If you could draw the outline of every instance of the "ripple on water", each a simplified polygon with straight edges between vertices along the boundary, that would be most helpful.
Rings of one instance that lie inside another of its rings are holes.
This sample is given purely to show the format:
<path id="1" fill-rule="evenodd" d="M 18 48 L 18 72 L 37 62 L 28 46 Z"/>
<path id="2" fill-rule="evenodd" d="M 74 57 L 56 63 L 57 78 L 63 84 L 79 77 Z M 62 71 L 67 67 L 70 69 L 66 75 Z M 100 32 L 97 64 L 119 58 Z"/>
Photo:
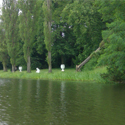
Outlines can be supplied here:
<path id="1" fill-rule="evenodd" d="M 94 125 L 124 125 L 125 121 L 125 102 L 124 98 L 125 92 L 125 87 L 121 86 L 110 85 L 85 83 L 78 82 L 50 81 L 30 80 L 14 80 L 4 81 L 3 85 L 0 85 L 0 124 L 4 123 L 9 125 L 20 124 L 28 124 L 33 125 L 37 124 L 48 125 L 81 125 L 83 124 L 88 125 L 92 123 Z M 0 82 L 1 84 L 1 79 Z"/>

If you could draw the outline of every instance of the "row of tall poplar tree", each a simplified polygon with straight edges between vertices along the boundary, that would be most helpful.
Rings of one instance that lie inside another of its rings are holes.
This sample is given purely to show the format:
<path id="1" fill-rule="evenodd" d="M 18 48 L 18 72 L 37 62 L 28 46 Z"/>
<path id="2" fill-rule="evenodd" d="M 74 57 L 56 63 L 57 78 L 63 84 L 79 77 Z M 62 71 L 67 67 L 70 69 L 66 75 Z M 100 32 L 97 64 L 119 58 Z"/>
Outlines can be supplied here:
<path id="1" fill-rule="evenodd" d="M 12 66 L 12 72 L 14 72 L 15 66 L 20 65 L 24 62 L 21 57 L 25 57 L 24 58 L 27 64 L 27 72 L 31 72 L 31 63 L 33 59 L 30 59 L 34 56 L 36 56 L 39 54 L 44 53 L 44 57 L 43 62 L 48 62 L 49 72 L 53 71 L 52 70 L 52 64 L 58 65 L 60 60 L 60 64 L 65 62 L 69 63 L 70 62 L 69 66 L 73 65 L 81 61 L 93 50 L 94 50 L 97 45 L 101 40 L 101 26 L 95 31 L 97 25 L 102 25 L 100 19 L 101 17 L 94 6 L 94 1 L 86 1 L 68 0 L 70 1 L 64 0 L 60 1 L 60 0 L 18 0 L 3 0 L 2 12 L 0 25 L 1 31 L 1 60 L 3 65 L 4 71 L 6 71 L 9 60 Z M 93 17 L 98 15 L 99 19 Z M 90 43 L 96 42 L 94 45 Z M 84 58 L 81 57 L 85 54 Z M 86 49 L 88 47 L 91 49 Z M 42 58 L 41 56 L 37 58 Z M 23 54 L 21 53 L 23 50 Z"/>
<path id="2" fill-rule="evenodd" d="M 104 0 L 3 0 L 2 12 L 0 24 L 0 60 L 3 66 L 5 72 L 9 63 L 11 63 L 13 72 L 15 66 L 24 65 L 27 63 L 27 72 L 31 72 L 31 67 L 34 68 L 37 66 L 41 68 L 46 68 L 46 65 L 48 62 L 49 72 L 52 72 L 52 66 L 58 68 L 61 63 L 65 63 L 66 66 L 73 67 L 81 62 L 89 56 L 92 52 L 98 48 L 100 42 L 103 40 L 104 46 L 98 53 L 94 55 L 92 59 L 86 64 L 84 68 L 92 69 L 97 66 L 101 66 L 103 65 L 107 66 L 108 73 L 102 75 L 102 76 L 111 80 L 116 81 L 124 81 L 125 77 L 125 64 L 124 60 L 125 56 L 125 41 L 124 43 L 125 38 L 124 31 L 125 26 L 125 22 L 124 9 L 125 1 L 109 0 L 110 1 Z"/>
<path id="3" fill-rule="evenodd" d="M 48 51 L 48 56 L 49 72 L 51 72 L 51 27 L 51 20 L 52 22 L 51 15 L 51 0 L 47 0 L 43 1 L 39 0 L 17 0 L 19 1 L 13 0 L 3 0 L 2 10 L 1 21 L 1 38 L 0 36 L 1 42 L 1 59 L 3 66 L 4 71 L 7 71 L 7 68 L 8 58 L 10 58 L 10 61 L 12 65 L 12 72 L 14 72 L 16 64 L 16 61 L 19 55 L 20 50 L 22 46 L 20 45 L 22 40 L 23 44 L 23 50 L 24 58 L 27 64 L 27 72 L 31 73 L 31 56 L 33 45 L 38 27 L 37 24 L 39 19 L 40 13 L 40 11 L 42 7 L 44 8 L 43 12 L 45 13 L 44 20 L 44 32 L 45 40 L 46 47 Z"/>

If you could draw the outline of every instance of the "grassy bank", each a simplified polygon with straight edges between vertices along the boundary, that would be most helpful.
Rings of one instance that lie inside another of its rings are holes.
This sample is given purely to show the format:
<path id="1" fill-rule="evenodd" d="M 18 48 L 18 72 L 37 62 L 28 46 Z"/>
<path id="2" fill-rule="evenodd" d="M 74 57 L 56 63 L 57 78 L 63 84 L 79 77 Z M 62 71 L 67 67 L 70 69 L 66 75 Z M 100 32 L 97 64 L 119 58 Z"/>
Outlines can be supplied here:
<path id="1" fill-rule="evenodd" d="M 63 71 L 62 73 L 61 69 L 52 69 L 52 73 L 48 73 L 48 69 L 42 69 L 38 75 L 35 71 L 36 70 L 32 70 L 32 72 L 30 73 L 25 72 L 27 71 L 23 71 L 21 72 L 17 71 L 13 73 L 11 71 L 5 72 L 4 73 L 1 69 L 0 72 L 0 78 L 14 78 L 29 79 L 41 79 L 46 80 L 44 79 L 59 80 L 70 80 L 79 81 L 83 81 L 90 82 L 88 81 L 97 82 L 104 82 L 104 80 L 100 77 L 100 73 L 102 73 L 106 72 L 106 67 L 102 67 L 91 71 L 86 71 L 76 72 L 75 69 L 65 69 L 64 73 Z"/>

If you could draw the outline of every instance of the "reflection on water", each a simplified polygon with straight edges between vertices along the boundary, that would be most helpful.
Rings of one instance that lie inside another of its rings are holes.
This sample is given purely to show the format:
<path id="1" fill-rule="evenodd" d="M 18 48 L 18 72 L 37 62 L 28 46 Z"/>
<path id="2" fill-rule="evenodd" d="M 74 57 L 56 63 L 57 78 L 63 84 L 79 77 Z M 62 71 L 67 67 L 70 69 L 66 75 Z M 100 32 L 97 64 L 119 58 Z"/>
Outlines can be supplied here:
<path id="1" fill-rule="evenodd" d="M 29 125 L 84 125 L 82 124 L 89 125 L 124 125 L 125 119 L 125 101 L 124 97 L 125 93 L 125 85 L 123 84 L 118 85 L 118 84 L 113 85 L 95 84 L 78 82 L 54 81 L 29 80 L 15 79 L 0 79 L 0 125 L 24 125 L 22 124 Z"/>
<path id="2" fill-rule="evenodd" d="M 36 85 L 37 90 L 36 91 L 36 97 L 39 98 L 40 94 L 40 80 L 38 78 Z"/>
<path id="3" fill-rule="evenodd" d="M 63 80 L 61 83 L 61 89 L 60 93 L 61 95 L 60 94 L 61 107 L 60 105 L 61 109 L 60 107 L 61 115 L 60 113 L 61 117 L 61 122 L 65 124 L 68 122 L 65 120 L 66 112 L 66 108 L 65 95 L 65 82 Z"/>

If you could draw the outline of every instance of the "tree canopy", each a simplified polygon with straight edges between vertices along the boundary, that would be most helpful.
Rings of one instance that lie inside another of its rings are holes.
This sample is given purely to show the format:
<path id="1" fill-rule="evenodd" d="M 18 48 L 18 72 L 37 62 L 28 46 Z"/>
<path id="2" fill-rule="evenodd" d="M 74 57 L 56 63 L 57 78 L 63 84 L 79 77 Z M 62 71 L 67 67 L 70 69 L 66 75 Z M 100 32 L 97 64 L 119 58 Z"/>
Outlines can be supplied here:
<path id="1" fill-rule="evenodd" d="M 41 0 L 18 0 L 16 3 L 15 0 L 4 0 L 2 8 L 2 12 L 0 26 L 0 60 L 3 64 L 4 70 L 6 66 L 10 68 L 12 64 L 12 69 L 14 72 L 14 67 L 21 65 L 27 69 L 27 72 L 31 72 L 31 68 L 34 69 L 38 67 L 41 68 L 48 68 L 51 73 L 53 68 L 59 68 L 61 64 L 65 64 L 67 68 L 68 67 L 74 67 L 78 64 L 82 62 L 88 57 L 92 57 L 88 62 L 83 68 L 83 70 L 90 70 L 96 67 L 101 66 L 107 66 L 107 73 L 102 75 L 103 78 L 115 81 L 121 82 L 125 81 L 125 42 L 124 43 L 125 37 L 124 33 L 125 31 L 125 18 L 124 14 L 125 10 L 124 5 L 125 5 L 125 1 L 109 0 L 110 1 L 104 0 Z M 102 40 L 103 42 L 103 47 L 96 53 L 91 56 L 94 51 L 98 48 Z"/>

